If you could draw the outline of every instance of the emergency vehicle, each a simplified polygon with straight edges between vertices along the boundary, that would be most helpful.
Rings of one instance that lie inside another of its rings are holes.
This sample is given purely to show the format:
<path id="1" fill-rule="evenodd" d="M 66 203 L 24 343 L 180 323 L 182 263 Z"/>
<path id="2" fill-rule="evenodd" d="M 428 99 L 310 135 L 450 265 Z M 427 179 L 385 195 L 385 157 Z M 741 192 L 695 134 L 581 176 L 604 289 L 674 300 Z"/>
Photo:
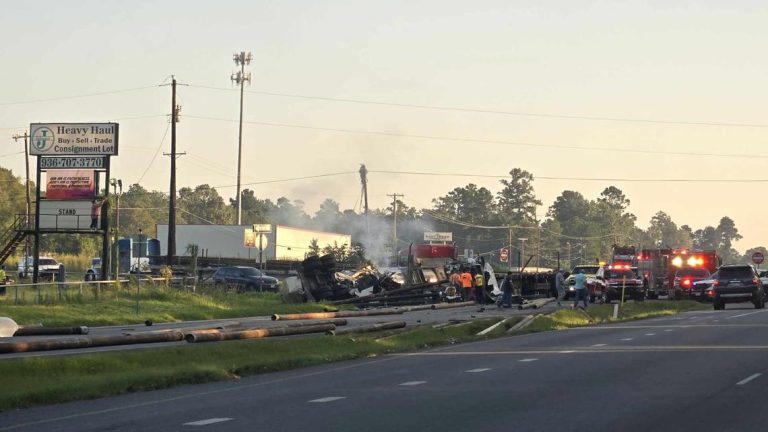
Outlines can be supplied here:
<path id="1" fill-rule="evenodd" d="M 690 269 L 703 269 L 710 273 L 714 272 L 721 263 L 720 259 L 715 250 L 690 250 L 684 249 L 642 249 L 637 256 L 638 270 L 642 274 L 644 283 L 646 285 L 648 298 L 656 298 L 660 295 L 665 295 L 675 299 L 681 299 L 685 294 L 685 281 L 677 275 L 687 273 L 679 270 Z M 694 281 L 692 275 L 690 283 L 691 287 Z M 676 275 L 678 279 L 676 284 Z"/>

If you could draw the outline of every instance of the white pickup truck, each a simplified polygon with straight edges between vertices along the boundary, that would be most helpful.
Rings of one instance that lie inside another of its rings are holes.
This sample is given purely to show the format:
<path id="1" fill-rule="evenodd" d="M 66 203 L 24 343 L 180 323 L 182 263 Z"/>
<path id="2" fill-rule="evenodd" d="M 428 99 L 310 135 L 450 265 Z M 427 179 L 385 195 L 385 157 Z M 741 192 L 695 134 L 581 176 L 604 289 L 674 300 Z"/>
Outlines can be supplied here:
<path id="1" fill-rule="evenodd" d="M 59 271 L 60 265 L 55 259 L 49 256 L 40 256 L 38 262 L 39 270 L 39 274 L 42 279 L 49 279 L 54 280 Z M 19 278 L 28 277 L 32 275 L 34 266 L 34 257 L 27 257 L 20 260 L 18 266 L 18 274 Z"/>

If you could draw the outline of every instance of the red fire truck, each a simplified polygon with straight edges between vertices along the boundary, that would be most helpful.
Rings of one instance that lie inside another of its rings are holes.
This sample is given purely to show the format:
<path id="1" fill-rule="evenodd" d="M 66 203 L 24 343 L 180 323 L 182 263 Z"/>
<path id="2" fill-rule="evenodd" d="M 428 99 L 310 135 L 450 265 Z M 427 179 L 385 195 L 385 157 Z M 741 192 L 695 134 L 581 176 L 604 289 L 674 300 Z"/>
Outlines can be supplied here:
<path id="1" fill-rule="evenodd" d="M 679 269 L 693 269 L 698 268 L 705 269 L 710 273 L 714 272 L 721 263 L 720 259 L 715 250 L 691 250 L 683 248 L 679 249 L 642 249 L 637 256 L 638 269 L 641 274 L 646 285 L 648 298 L 656 298 L 660 295 L 665 295 L 675 299 L 683 298 L 683 288 L 675 285 L 675 276 Z"/>

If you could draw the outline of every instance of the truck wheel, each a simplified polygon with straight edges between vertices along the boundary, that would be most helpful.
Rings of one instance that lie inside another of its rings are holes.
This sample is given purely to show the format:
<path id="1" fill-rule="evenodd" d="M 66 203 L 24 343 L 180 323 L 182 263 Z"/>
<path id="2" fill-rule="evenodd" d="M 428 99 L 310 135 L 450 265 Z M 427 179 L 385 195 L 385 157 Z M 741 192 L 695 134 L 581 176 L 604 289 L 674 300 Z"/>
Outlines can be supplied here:
<path id="1" fill-rule="evenodd" d="M 725 309 L 725 305 L 723 301 L 721 300 L 715 300 L 713 304 L 714 308 L 714 310 L 723 310 Z"/>

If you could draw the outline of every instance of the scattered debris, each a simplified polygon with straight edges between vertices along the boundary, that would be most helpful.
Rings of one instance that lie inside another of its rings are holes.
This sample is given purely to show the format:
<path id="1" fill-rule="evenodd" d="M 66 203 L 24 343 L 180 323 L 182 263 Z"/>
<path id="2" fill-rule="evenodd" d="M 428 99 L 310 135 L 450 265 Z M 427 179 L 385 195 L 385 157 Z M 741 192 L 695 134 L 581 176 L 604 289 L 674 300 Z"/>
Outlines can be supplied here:
<path id="1" fill-rule="evenodd" d="M 389 322 L 358 326 L 342 329 L 341 330 L 333 329 L 326 331 L 326 334 L 338 336 L 350 334 L 365 333 L 375 332 L 383 330 L 387 330 L 398 329 L 406 327 L 406 323 L 403 321 L 392 321 L 394 322 Z"/>

